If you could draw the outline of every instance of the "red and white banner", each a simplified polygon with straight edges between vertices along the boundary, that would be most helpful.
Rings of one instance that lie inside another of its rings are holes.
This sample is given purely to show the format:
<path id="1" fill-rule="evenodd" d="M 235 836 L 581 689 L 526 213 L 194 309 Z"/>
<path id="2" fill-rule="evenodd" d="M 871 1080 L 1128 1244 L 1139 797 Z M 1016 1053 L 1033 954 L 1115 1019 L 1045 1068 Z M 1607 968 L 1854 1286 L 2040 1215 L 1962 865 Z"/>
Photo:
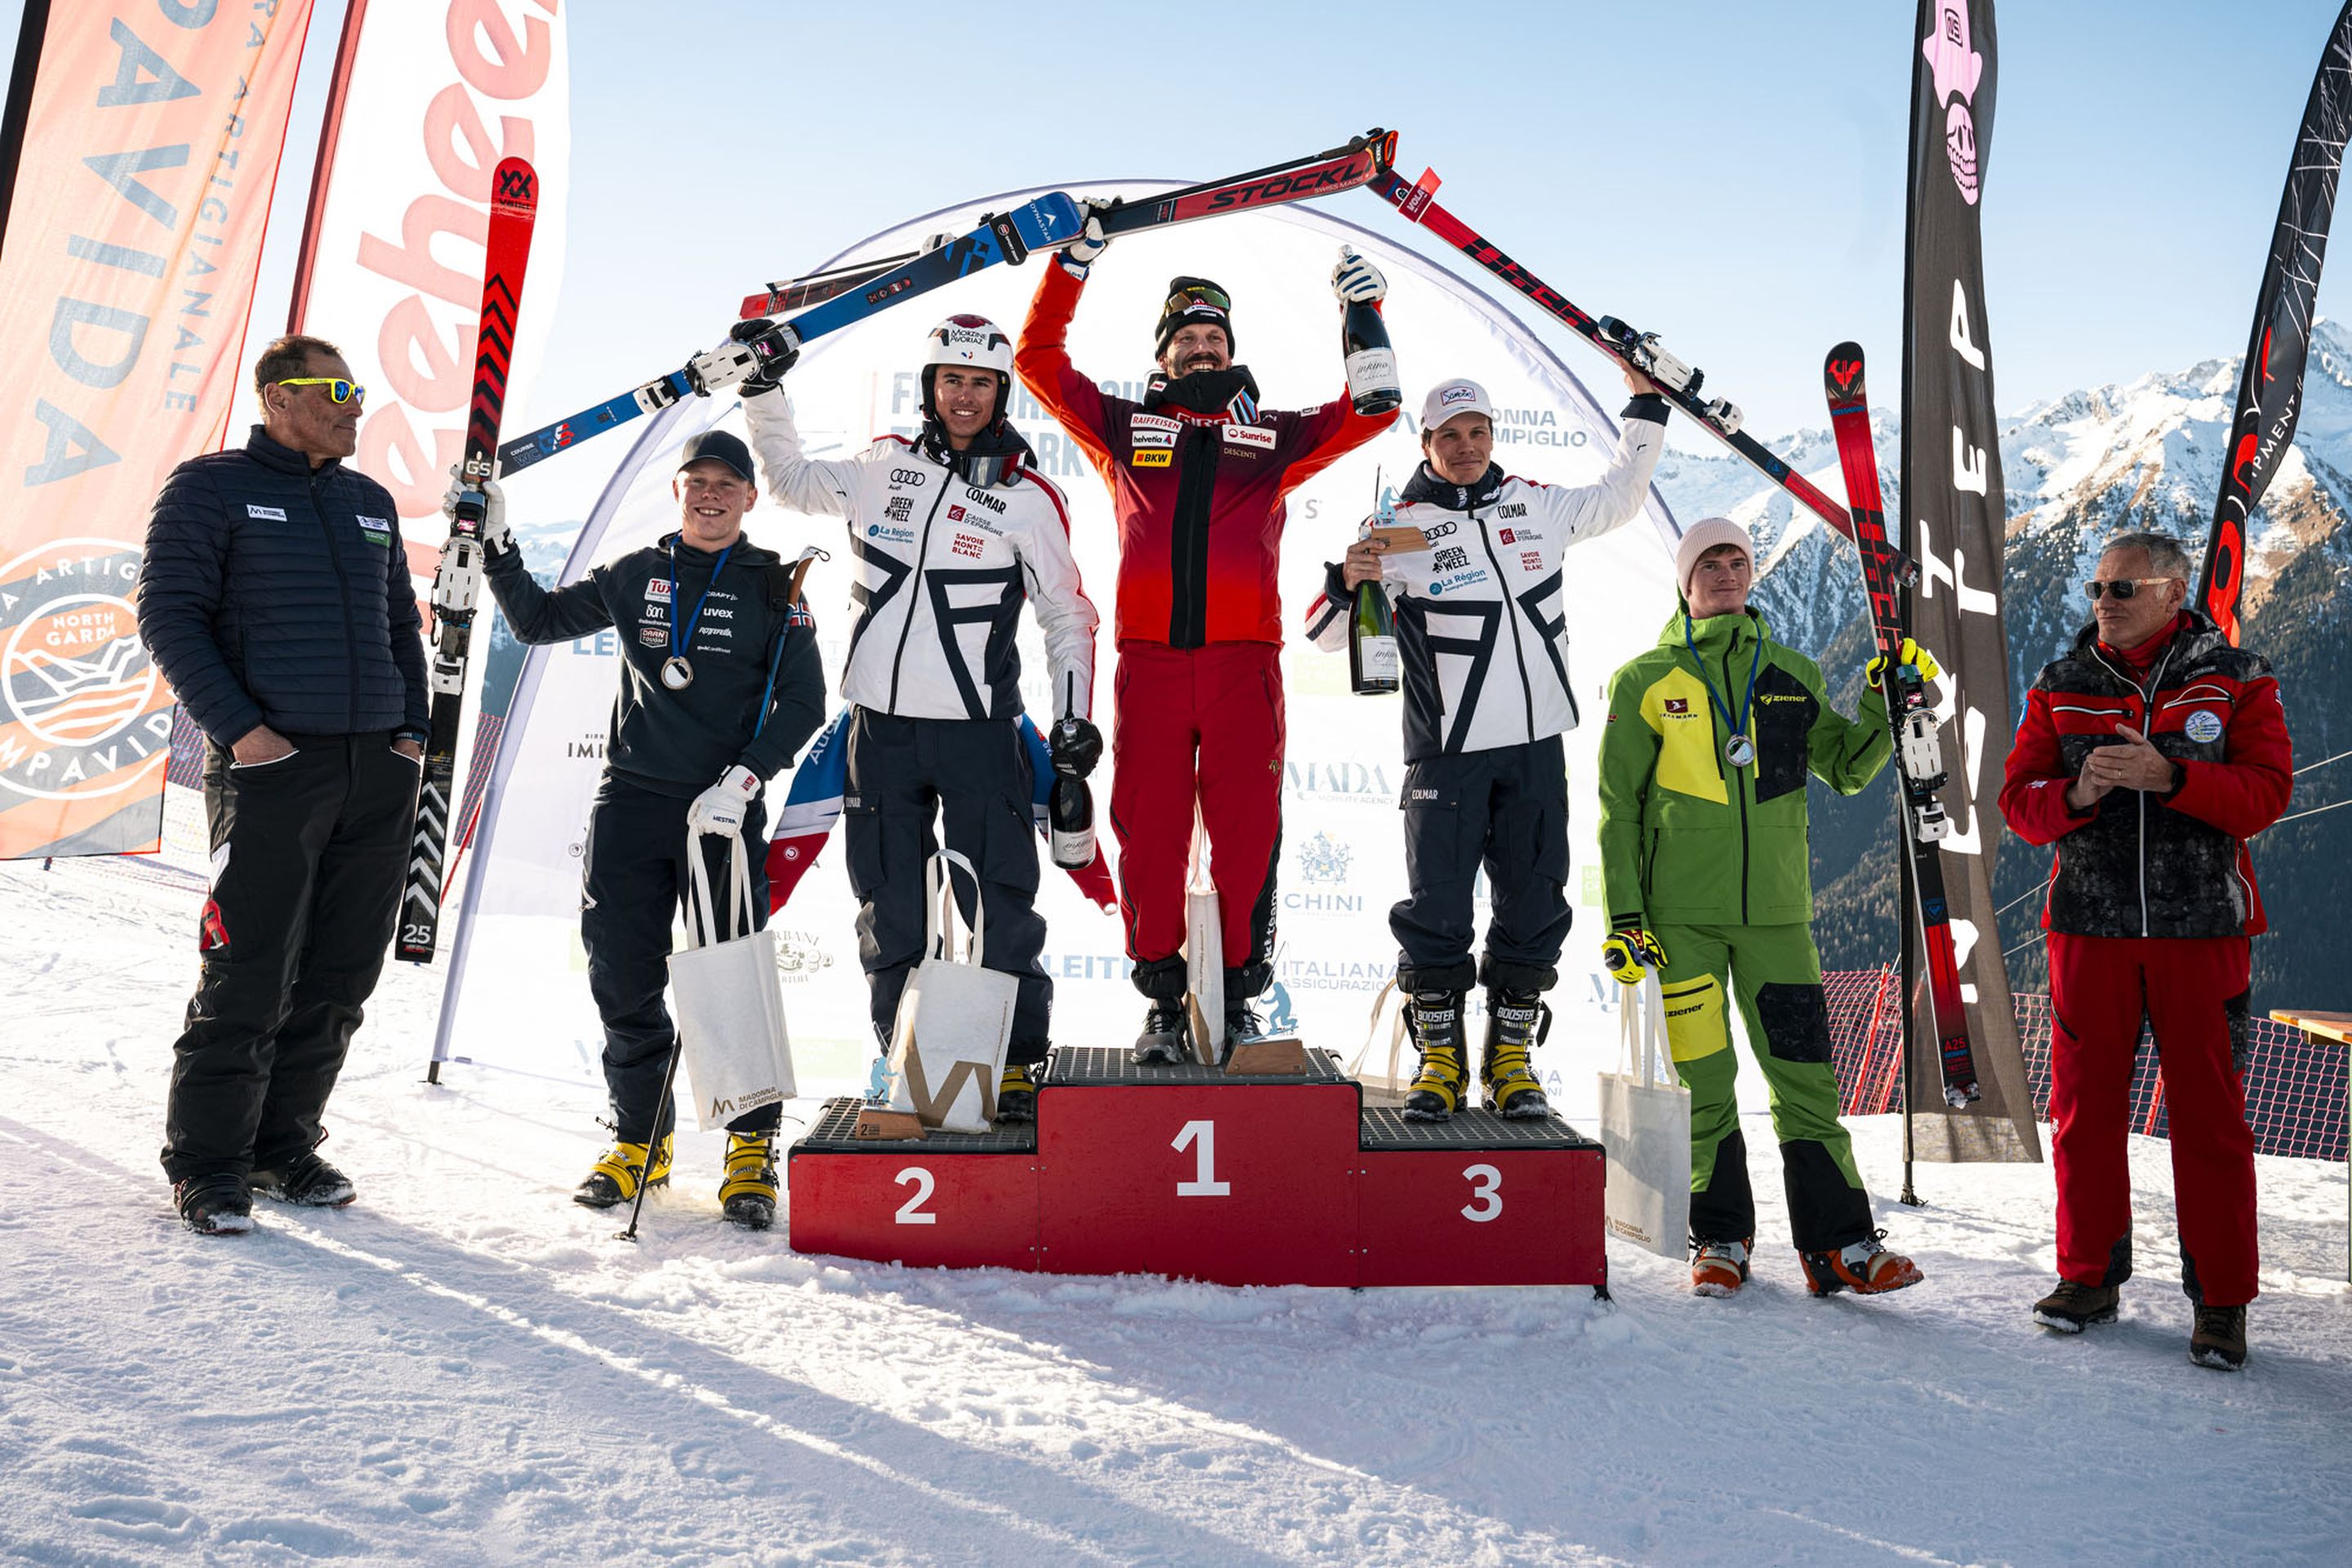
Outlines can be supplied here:
<path id="1" fill-rule="evenodd" d="M 11 111 L 22 105 L 25 131 L 0 255 L 0 858 L 152 850 L 160 834 L 173 699 L 137 637 L 134 601 L 150 504 L 171 468 L 222 445 L 236 399 L 239 360 L 311 3 L 206 4 L 34 5 L 26 21 L 43 29 L 30 78 L 11 84 Z"/>
<path id="2" fill-rule="evenodd" d="M 568 29 L 554 0 L 352 0 L 338 62 L 338 91 L 324 130 L 290 320 L 295 329 L 335 342 L 369 395 L 354 463 L 394 493 L 417 574 L 430 578 L 443 528 L 404 525 L 437 517 L 450 467 L 459 460 L 470 403 L 492 171 L 508 155 L 528 158 L 540 172 L 541 191 L 531 255 L 530 308 L 522 312 L 506 406 L 523 407 L 561 283 L 569 153 Z"/>

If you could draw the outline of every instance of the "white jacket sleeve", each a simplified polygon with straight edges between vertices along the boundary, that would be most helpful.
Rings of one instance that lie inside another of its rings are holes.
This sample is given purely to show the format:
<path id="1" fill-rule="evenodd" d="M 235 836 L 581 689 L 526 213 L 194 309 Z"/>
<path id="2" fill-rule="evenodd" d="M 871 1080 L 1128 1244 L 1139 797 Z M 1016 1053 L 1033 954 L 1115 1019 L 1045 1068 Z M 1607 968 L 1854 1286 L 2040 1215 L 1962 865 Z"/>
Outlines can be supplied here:
<path id="1" fill-rule="evenodd" d="M 1046 651 L 1052 680 L 1051 717 L 1041 721 L 1045 728 L 1067 712 L 1090 720 L 1097 613 L 1084 592 L 1069 542 L 1066 502 L 1056 487 L 1033 469 L 1024 469 L 1017 482 L 1025 495 L 1034 488 L 1044 502 L 1035 506 L 1036 525 L 1024 536 L 1019 548 L 1026 585 Z"/>
<path id="2" fill-rule="evenodd" d="M 1559 531 L 1561 548 L 1607 533 L 1641 514 L 1663 448 L 1667 405 L 1662 398 L 1637 398 L 1623 414 L 1620 440 L 1610 468 L 1596 485 L 1576 488 L 1537 487 L 1530 489 L 1534 503 Z"/>
<path id="3" fill-rule="evenodd" d="M 803 513 L 853 517 L 861 477 L 861 465 L 853 460 L 817 460 L 804 456 L 788 395 L 779 387 L 742 398 L 751 447 L 761 466 L 764 490 L 782 506 Z"/>

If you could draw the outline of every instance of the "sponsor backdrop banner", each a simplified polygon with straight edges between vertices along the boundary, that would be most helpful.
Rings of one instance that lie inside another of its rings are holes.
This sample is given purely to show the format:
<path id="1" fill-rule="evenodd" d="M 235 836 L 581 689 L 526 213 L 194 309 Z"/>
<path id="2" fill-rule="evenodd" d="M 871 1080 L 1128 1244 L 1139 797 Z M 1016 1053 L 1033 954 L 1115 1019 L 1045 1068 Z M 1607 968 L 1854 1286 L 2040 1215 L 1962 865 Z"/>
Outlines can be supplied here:
<path id="1" fill-rule="evenodd" d="M 164 475 L 177 463 L 221 446 L 236 400 L 238 363 L 310 8 L 310 0 L 284 0 L 275 6 L 36 5 L 26 25 L 45 24 L 31 74 L 12 83 L 10 109 L 25 127 L 0 258 L 0 362 L 10 373 L 0 407 L 0 480 L 8 500 L 0 513 L 0 858 L 152 850 L 159 842 L 173 699 L 137 637 L 134 603 L 149 509 Z"/>
<path id="2" fill-rule="evenodd" d="M 1485 295 L 1394 244 L 1340 220 L 1329 204 L 1227 218 L 1120 240 L 1096 269 L 1070 334 L 1074 358 L 1107 384 L 1136 398 L 1150 368 L 1151 328 L 1171 274 L 1209 275 L 1233 293 L 1237 341 L 1271 407 L 1300 407 L 1344 395 L 1337 310 L 1326 283 L 1343 237 L 1375 258 L 1392 284 L 1386 312 L 1408 392 L 1405 416 L 1389 435 L 1322 473 L 1292 497 L 1280 570 L 1287 630 L 1293 631 L 1373 500 L 1376 472 L 1402 489 L 1418 458 L 1418 400 L 1434 380 L 1465 374 L 1486 384 L 1498 406 L 1497 459 L 1510 471 L 1559 485 L 1592 482 L 1614 445 L 1618 387 L 1590 396 L 1535 336 Z M 583 839 L 617 677 L 615 632 L 532 651 L 487 802 L 436 1058 L 594 1082 L 601 1040 L 577 934 Z M 1295 640 L 1283 650 L 1289 712 L 1272 1019 L 1346 1057 L 1365 1037 L 1368 1010 L 1394 971 L 1386 910 L 1402 892 L 1401 700 L 1352 696 L 1345 659 Z M 1576 924 L 1552 1000 L 1560 1016 L 1538 1066 L 1570 1112 L 1591 1110 L 1596 1073 L 1616 1049 L 1615 992 L 1593 964 L 1600 923 L 1592 767 L 1609 673 L 1654 638 L 1671 605 L 1671 519 L 1654 497 L 1646 517 L 1568 554 L 1571 669 L 1589 723 L 1569 737 Z M 946 313 L 978 310 L 1016 332 L 1045 260 L 981 273 L 814 344 L 787 382 L 811 453 L 842 457 L 884 433 L 916 430 L 922 334 Z M 829 845 L 774 922 L 801 1089 L 804 1095 L 865 1089 L 875 1051 L 840 846 Z M 1090 906 L 1068 879 L 1049 872 L 1040 881 L 1058 1042 L 1125 1043 L 1141 1019 L 1117 916 Z M 563 580 L 676 528 L 669 480 L 683 438 L 710 422 L 741 431 L 739 404 L 691 400 L 649 422 L 563 570 Z M 1014 418 L 1069 500 L 1076 555 L 1106 626 L 1098 647 L 1097 714 L 1108 727 L 1115 536 L 1109 499 L 1097 473 L 1038 404 L 1015 389 Z M 808 579 L 829 681 L 838 682 L 850 628 L 851 561 L 843 522 L 782 512 L 763 498 L 748 525 L 752 538 L 788 552 L 813 542 L 834 552 Z M 871 240 L 854 254 L 884 255 L 977 221 L 977 206 L 928 216 Z M 1030 712 L 1049 714 L 1045 660 L 1028 616 L 1020 643 Z M 530 522 L 534 479 L 520 474 L 507 492 L 518 527 Z M 713 301 L 712 339 L 721 335 L 730 301 Z M 613 460 L 591 447 L 555 462 Z M 1098 822 L 1108 764 L 1096 777 Z"/>
<path id="3" fill-rule="evenodd" d="M 554 0 L 352 0 L 338 68 L 345 79 L 322 136 L 290 325 L 337 342 L 369 395 L 354 464 L 394 493 L 420 593 L 429 583 L 446 530 L 438 516 L 450 467 L 460 458 L 471 397 L 491 173 L 505 155 L 530 158 L 541 177 L 541 194 L 507 408 L 521 411 L 552 321 L 562 278 L 569 174 L 567 27 Z"/>
<path id="4" fill-rule="evenodd" d="M 1953 829 L 1944 843 L 1949 914 L 1982 1090 L 1980 1101 L 1955 1112 L 1930 1091 L 1911 1097 L 1914 1148 L 1918 1157 L 1944 1161 L 2040 1161 L 2040 1141 L 1993 912 L 1992 875 L 2002 826 L 1995 804 L 2013 732 L 2001 597 L 2005 513 L 1979 229 L 1994 113 L 1996 49 L 1991 0 L 1921 0 L 1913 67 L 1902 460 L 1898 497 L 1909 523 L 1902 542 L 1922 569 L 1910 605 L 1914 633 L 1944 664 L 1937 705 L 1949 780 L 1940 795 Z M 1915 997 L 1911 1082 L 1925 1089 L 1941 1082 L 1937 1037 L 1924 994 Z M 1906 886 L 1906 971 L 1916 944 Z"/>

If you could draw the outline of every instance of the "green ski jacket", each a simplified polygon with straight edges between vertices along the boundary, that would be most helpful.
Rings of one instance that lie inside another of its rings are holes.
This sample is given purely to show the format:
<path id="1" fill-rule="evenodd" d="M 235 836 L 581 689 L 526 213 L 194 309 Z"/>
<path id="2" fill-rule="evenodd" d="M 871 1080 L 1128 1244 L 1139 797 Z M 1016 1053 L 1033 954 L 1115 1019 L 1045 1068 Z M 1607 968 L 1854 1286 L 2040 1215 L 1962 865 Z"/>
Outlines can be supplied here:
<path id="1" fill-rule="evenodd" d="M 1612 677 L 1599 761 L 1600 841 L 1605 902 L 1612 926 L 1776 924 L 1811 921 L 1812 910 L 1805 781 L 1809 770 L 1842 794 L 1854 794 L 1874 777 L 1893 751 L 1883 694 L 1866 688 L 1857 719 L 1849 721 L 1828 705 L 1819 666 L 1803 655 L 1776 643 L 1755 610 L 1689 621 L 1678 608 L 1661 633 L 1657 647 L 1628 662 Z M 1757 752 L 1751 766 L 1735 766 L 1725 753 L 1733 731 L 1722 709 L 1747 713 L 1745 732 Z M 1753 707 L 1747 703 L 1753 671 Z"/>

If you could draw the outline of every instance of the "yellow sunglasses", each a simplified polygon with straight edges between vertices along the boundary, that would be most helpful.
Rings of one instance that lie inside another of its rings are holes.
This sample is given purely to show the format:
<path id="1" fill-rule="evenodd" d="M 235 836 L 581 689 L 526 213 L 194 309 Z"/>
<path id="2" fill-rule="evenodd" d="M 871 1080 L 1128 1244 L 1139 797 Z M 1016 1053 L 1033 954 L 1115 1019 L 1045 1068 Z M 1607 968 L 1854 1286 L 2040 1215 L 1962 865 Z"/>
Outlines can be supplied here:
<path id="1" fill-rule="evenodd" d="M 364 401 L 368 392 L 364 386 L 344 378 L 320 377 L 287 378 L 274 384 L 284 386 L 323 385 L 329 388 L 329 395 L 333 403 L 340 405 L 356 401 Z"/>

